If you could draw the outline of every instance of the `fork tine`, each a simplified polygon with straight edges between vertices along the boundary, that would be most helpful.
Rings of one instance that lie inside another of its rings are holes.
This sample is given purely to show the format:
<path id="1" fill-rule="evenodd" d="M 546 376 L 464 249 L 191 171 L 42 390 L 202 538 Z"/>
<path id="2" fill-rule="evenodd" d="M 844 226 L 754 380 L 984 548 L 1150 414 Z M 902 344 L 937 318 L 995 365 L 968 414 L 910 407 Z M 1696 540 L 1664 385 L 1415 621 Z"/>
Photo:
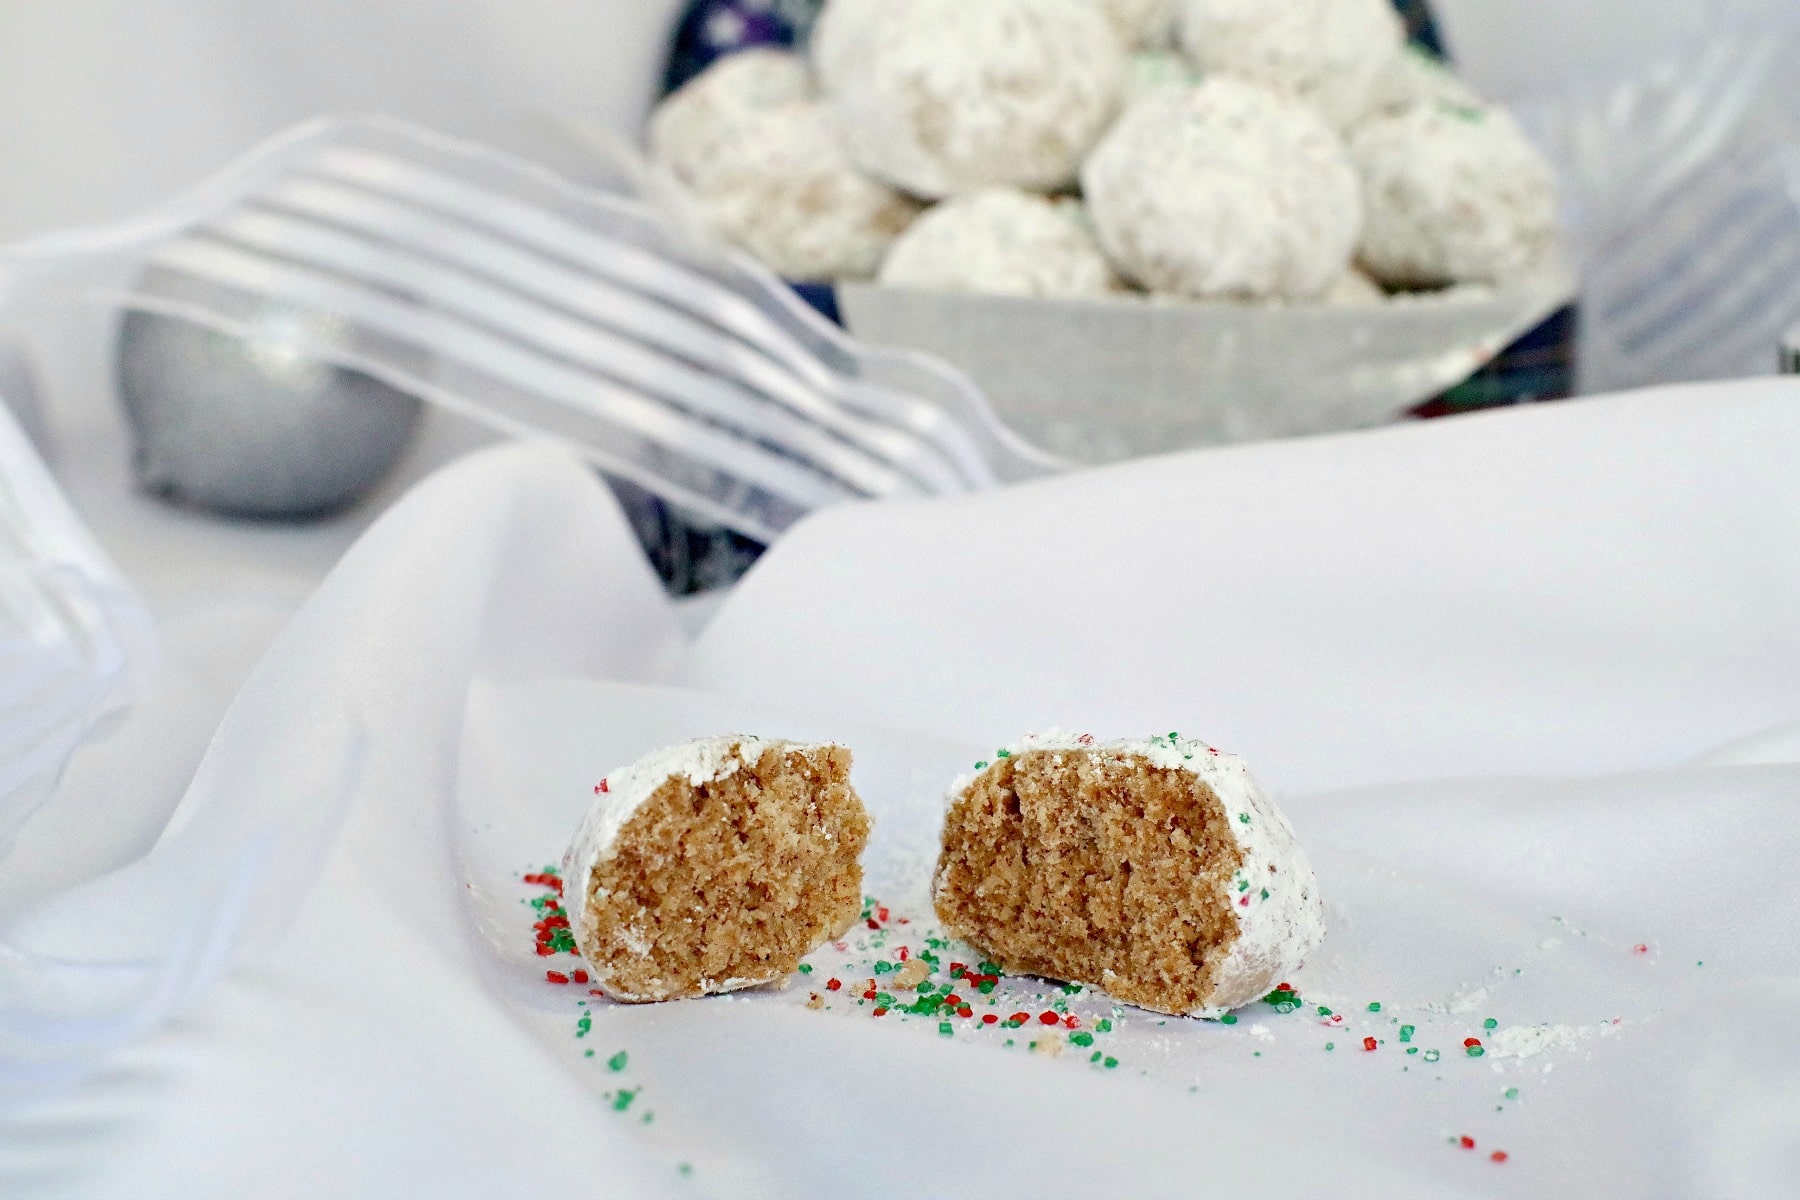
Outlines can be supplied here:
<path id="1" fill-rule="evenodd" d="M 775 442 L 862 496 L 883 496 L 923 490 L 907 483 L 887 464 L 763 397 L 547 307 L 519 293 L 496 288 L 456 269 L 437 266 L 406 251 L 278 214 L 245 210 L 212 223 L 205 232 L 235 245 L 286 259 L 394 293 L 410 294 L 450 314 L 561 361 L 574 363 L 755 439 Z"/>
<path id="2" fill-rule="evenodd" d="M 589 320 L 756 391 L 861 448 L 893 463 L 933 490 L 966 488 L 966 478 L 946 478 L 936 464 L 913 465 L 919 457 L 942 457 L 925 436 L 868 418 L 816 389 L 759 348 L 730 337 L 681 310 L 497 237 L 463 221 L 443 217 L 362 189 L 322 180 L 299 178 L 281 181 L 257 196 L 257 204 L 325 222 L 392 243 L 535 295 L 546 303 Z"/>
<path id="3" fill-rule="evenodd" d="M 805 510 L 856 496 L 795 460 L 744 439 L 720 432 L 647 398 L 546 357 L 447 314 L 431 312 L 368 288 L 349 284 L 316 271 L 207 239 L 187 238 L 158 249 L 149 260 L 155 265 L 264 299 L 340 316 L 410 346 L 458 363 L 565 408 L 599 418 L 668 450 L 719 470 L 741 474 Z"/>
<path id="4" fill-rule="evenodd" d="M 597 231 L 591 224 L 374 150 L 328 147 L 307 163 L 307 173 L 360 187 L 496 231 L 553 258 L 567 260 L 596 275 L 656 298 L 757 348 L 829 395 L 840 387 L 832 370 L 788 329 L 742 295 L 691 266 Z M 902 428 L 932 431 L 940 437 L 966 436 L 965 432 L 941 421 L 943 413 L 915 396 L 904 398 L 917 412 Z M 586 197 L 581 206 L 641 224 L 653 220 L 625 203 L 602 197 Z M 994 482 L 991 466 L 970 483 L 983 487 Z M 954 462 L 968 458 L 957 448 L 942 447 Z M 665 243 L 676 236 L 664 229 Z"/>

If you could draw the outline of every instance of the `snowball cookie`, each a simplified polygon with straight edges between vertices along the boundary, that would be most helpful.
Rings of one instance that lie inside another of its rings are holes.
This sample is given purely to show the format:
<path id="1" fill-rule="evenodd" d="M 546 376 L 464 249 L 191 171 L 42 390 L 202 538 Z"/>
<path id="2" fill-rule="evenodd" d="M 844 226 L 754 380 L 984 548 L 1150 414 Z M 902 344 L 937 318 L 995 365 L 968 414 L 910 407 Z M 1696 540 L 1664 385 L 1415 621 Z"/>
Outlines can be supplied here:
<path id="1" fill-rule="evenodd" d="M 1346 271 L 1362 227 L 1358 181 L 1338 138 L 1307 105 L 1236 80 L 1213 78 L 1189 90 L 1160 89 L 1133 105 L 1083 167 L 1083 188 L 1101 243 L 1118 269 L 1150 291 L 1205 299 L 1303 299 L 1319 295 Z"/>
<path id="2" fill-rule="evenodd" d="M 1438 103 L 1418 106 L 1363 122 L 1351 138 L 1351 153 L 1362 175 L 1368 217 L 1359 255 L 1363 267 L 1380 282 L 1395 287 L 1437 287 L 1458 283 L 1496 283 L 1530 268 L 1555 246 L 1557 239 L 1557 189 L 1552 167 L 1527 140 L 1511 116 L 1498 108 Z"/>
<path id="3" fill-rule="evenodd" d="M 1099 0 L 1100 6 L 1127 49 L 1160 49 L 1173 44 L 1176 24 L 1176 0 Z"/>
<path id="4" fill-rule="evenodd" d="M 744 249 L 784 276 L 805 281 L 872 276 L 892 242 L 918 212 L 915 202 L 857 170 L 845 154 L 831 122 L 810 95 L 810 76 L 804 61 L 791 53 L 758 49 L 727 55 L 665 100 L 652 115 L 649 131 L 650 155 L 687 189 L 704 221 L 722 238 Z"/>
<path id="5" fill-rule="evenodd" d="M 743 126 L 733 140 L 720 148 L 707 173 L 707 185 L 694 193 L 702 216 L 719 235 L 743 248 L 784 277 L 805 281 L 872 277 L 894 241 L 920 212 L 916 201 L 860 172 L 845 155 L 832 122 L 819 104 L 804 102 L 769 111 Z"/>
<path id="6" fill-rule="evenodd" d="M 721 151 L 762 114 L 813 98 L 809 71 L 804 60 L 791 52 L 758 48 L 732 54 L 718 60 L 664 100 L 653 110 L 648 127 L 648 148 L 653 161 L 666 167 L 679 181 L 691 188 L 705 189 Z"/>
<path id="7" fill-rule="evenodd" d="M 571 936 L 600 990 L 617 1000 L 643 1002 L 735 991 L 780 979 L 796 969 L 805 953 L 845 932 L 861 911 L 861 858 L 871 823 L 849 780 L 851 754 L 843 747 L 726 736 L 702 739 L 654 752 L 596 785 L 594 804 L 563 861 Z"/>
<path id="8" fill-rule="evenodd" d="M 1368 111 L 1373 90 L 1405 42 L 1404 25 L 1390 0 L 1181 0 L 1181 44 L 1207 75 L 1224 74 L 1294 94 L 1314 105 L 1334 128 L 1345 129 Z"/>
<path id="9" fill-rule="evenodd" d="M 1072 184 L 1081 161 L 1116 113 L 1124 86 L 1125 51 L 1092 0 L 831 0 L 814 32 L 811 52 L 820 84 L 854 161 L 870 173 L 921 197 L 940 198 L 996 184 L 1050 192 Z"/>
<path id="10" fill-rule="evenodd" d="M 1294 974 L 1324 941 L 1323 908 L 1316 879 L 1288 821 L 1258 786 L 1241 760 L 1179 735 L 1113 743 L 1052 733 L 1003 751 L 951 790 L 934 884 L 934 906 L 942 924 L 1008 970 L 1094 986 L 1117 999 L 1173 1015 L 1213 1016 L 1262 998 Z"/>
<path id="11" fill-rule="evenodd" d="M 962 292 L 990 293 L 1037 297 L 1100 297 L 1117 290 L 1119 283 L 1075 202 L 1060 203 L 1014 189 L 990 188 L 945 202 L 926 213 L 895 243 L 877 278 L 884 285 Z"/>
<path id="12" fill-rule="evenodd" d="M 1479 95 L 1443 63 L 1409 44 L 1377 81 L 1371 98 L 1369 115 L 1400 110 L 1416 104 L 1441 102 L 1465 106 L 1480 106 L 1483 102 Z"/>

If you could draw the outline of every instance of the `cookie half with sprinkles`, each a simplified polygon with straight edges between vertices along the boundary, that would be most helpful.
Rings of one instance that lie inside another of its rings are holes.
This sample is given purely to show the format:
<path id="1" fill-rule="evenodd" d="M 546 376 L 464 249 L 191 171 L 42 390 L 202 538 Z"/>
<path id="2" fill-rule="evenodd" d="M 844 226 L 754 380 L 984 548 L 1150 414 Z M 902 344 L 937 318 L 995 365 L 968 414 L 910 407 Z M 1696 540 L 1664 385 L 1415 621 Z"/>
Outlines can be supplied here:
<path id="1" fill-rule="evenodd" d="M 1173 1015 L 1215 1016 L 1260 998 L 1295 973 L 1324 940 L 1323 910 L 1316 879 L 1288 821 L 1254 781 L 1242 760 L 1176 734 L 1140 741 L 1100 742 L 1089 736 L 1030 736 L 952 787 L 933 890 L 939 921 L 1009 970 L 1095 986 L 1122 1001 Z"/>
<path id="2" fill-rule="evenodd" d="M 850 782 L 851 754 L 845 747 L 721 735 L 656 751 L 596 785 L 594 804 L 563 861 L 571 933 L 597 987 L 616 1000 L 645 1002 L 735 991 L 782 979 L 814 948 L 845 933 L 861 911 L 862 855 L 872 823 Z"/>

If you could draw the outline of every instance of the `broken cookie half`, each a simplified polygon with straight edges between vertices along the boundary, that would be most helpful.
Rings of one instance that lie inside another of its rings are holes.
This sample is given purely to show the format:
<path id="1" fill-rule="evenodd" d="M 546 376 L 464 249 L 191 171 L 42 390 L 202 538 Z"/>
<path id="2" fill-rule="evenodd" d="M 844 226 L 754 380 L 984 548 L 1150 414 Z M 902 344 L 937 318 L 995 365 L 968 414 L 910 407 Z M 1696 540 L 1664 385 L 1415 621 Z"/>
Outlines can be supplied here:
<path id="1" fill-rule="evenodd" d="M 851 753 L 842 746 L 721 735 L 654 752 L 598 784 L 594 804 L 563 861 L 572 936 L 599 989 L 616 1000 L 646 1002 L 734 991 L 771 982 L 793 972 L 808 952 L 845 932 L 861 912 L 862 857 L 871 821 L 850 782 Z"/>
<path id="2" fill-rule="evenodd" d="M 935 909 L 944 926 L 1010 970 L 1095 986 L 1122 1001 L 1174 1015 L 1214 1016 L 1262 997 L 1295 972 L 1324 939 L 1323 909 L 1315 876 L 1288 822 L 1251 776 L 1242 760 L 1177 734 L 1139 741 L 1100 742 L 1089 736 L 1030 736 L 952 788 L 934 883 Z"/>

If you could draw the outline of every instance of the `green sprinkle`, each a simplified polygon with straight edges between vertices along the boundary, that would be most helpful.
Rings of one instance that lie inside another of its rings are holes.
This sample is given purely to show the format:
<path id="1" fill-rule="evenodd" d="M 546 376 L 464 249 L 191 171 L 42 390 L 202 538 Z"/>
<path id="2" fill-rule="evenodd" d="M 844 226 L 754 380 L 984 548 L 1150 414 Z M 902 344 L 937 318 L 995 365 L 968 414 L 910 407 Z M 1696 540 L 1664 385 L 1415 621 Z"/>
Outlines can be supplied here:
<path id="1" fill-rule="evenodd" d="M 1247 825 L 1251 823 L 1251 818 L 1249 813 L 1239 813 L 1239 819 L 1241 823 Z"/>
<path id="2" fill-rule="evenodd" d="M 1265 901 L 1269 899 L 1270 893 L 1267 888 L 1261 889 L 1261 894 L 1260 898 Z"/>
<path id="3" fill-rule="evenodd" d="M 983 995 L 988 994 L 995 990 L 997 985 L 991 981 L 985 981 L 978 985 L 978 989 Z"/>
<path id="4" fill-rule="evenodd" d="M 953 1036 L 953 1029 L 950 1022 L 946 1021 L 939 1023 L 938 1032 L 944 1036 Z"/>
<path id="5" fill-rule="evenodd" d="M 1002 973 L 1002 968 L 997 964 L 992 962 L 984 961 L 977 965 L 981 973 L 985 975 L 998 975 Z"/>
<path id="6" fill-rule="evenodd" d="M 1102 1061 L 1103 1055 L 1101 1051 L 1095 1050 L 1089 1059 L 1090 1063 L 1096 1063 Z"/>
<path id="7" fill-rule="evenodd" d="M 1406 1049 L 1406 1053 L 1409 1055 L 1417 1054 L 1419 1048 L 1415 1046 L 1410 1046 Z"/>
<path id="8" fill-rule="evenodd" d="M 813 968 L 810 964 L 802 963 L 798 969 L 801 974 L 812 974 Z"/>
<path id="9" fill-rule="evenodd" d="M 589 1049 L 584 1052 L 584 1057 L 588 1057 L 590 1058 L 595 1056 L 595 1050 Z"/>
<path id="10" fill-rule="evenodd" d="M 1326 1051 L 1333 1051 L 1335 1047 L 1333 1042 L 1326 1042 L 1325 1047 Z"/>
<path id="11" fill-rule="evenodd" d="M 1084 1047 L 1093 1045 L 1093 1035 L 1084 1031 L 1073 1034 L 1070 1039 L 1073 1044 Z"/>
<path id="12" fill-rule="evenodd" d="M 1486 1051 L 1480 1045 L 1466 1048 L 1466 1053 L 1468 1057 L 1475 1058 L 1482 1057 Z"/>
<path id="13" fill-rule="evenodd" d="M 1424 1052 L 1423 1057 L 1426 1062 L 1437 1062 L 1440 1058 L 1440 1052 L 1436 1049 L 1429 1049 Z"/>
<path id="14" fill-rule="evenodd" d="M 1225 1025 L 1235 1025 L 1238 1019 L 1235 1014 L 1227 1013 L 1220 1017 L 1220 1022 Z"/>
<path id="15" fill-rule="evenodd" d="M 1328 1016 L 1332 1015 L 1332 1009 L 1322 1005 L 1318 1007 L 1317 1011 L 1320 1016 Z"/>
<path id="16" fill-rule="evenodd" d="M 1504 1098 L 1511 1100 L 1516 1100 L 1519 1095 L 1519 1090 L 1515 1087 L 1505 1089 Z"/>
<path id="17" fill-rule="evenodd" d="M 692 1165 L 688 1163 L 684 1162 L 678 1165 L 678 1172 L 683 1176 L 690 1176 L 693 1171 Z"/>
<path id="18" fill-rule="evenodd" d="M 621 1090 L 613 1100 L 613 1110 L 617 1112 L 624 1112 L 629 1108 L 638 1093 L 637 1091 Z"/>
<path id="19" fill-rule="evenodd" d="M 654 1113 L 650 1111 L 646 1111 L 642 1118 L 642 1123 L 646 1125 L 653 1123 L 654 1119 Z"/>
<path id="20" fill-rule="evenodd" d="M 979 761 L 974 765 L 974 769 L 979 770 L 985 769 L 989 764 L 985 761 Z"/>
<path id="21" fill-rule="evenodd" d="M 1112 1024 L 1109 1019 L 1103 1018 L 1097 1022 L 1096 1028 L 1098 1032 L 1110 1032 L 1112 1029 Z"/>
<path id="22" fill-rule="evenodd" d="M 1483 1023 L 1484 1029 L 1492 1031 L 1497 1027 L 1498 1023 L 1497 1019 L 1489 1017 Z"/>
<path id="23" fill-rule="evenodd" d="M 1416 1028 L 1412 1025 L 1408 1024 L 1400 1026 L 1399 1035 L 1399 1040 L 1403 1043 L 1410 1043 Z"/>
<path id="24" fill-rule="evenodd" d="M 929 981 L 923 981 L 917 985 L 916 991 L 921 995 L 926 995 L 932 993 L 935 989 L 935 985 Z"/>
<path id="25" fill-rule="evenodd" d="M 611 1070 L 615 1072 L 623 1071 L 626 1067 L 628 1062 L 628 1053 L 622 1049 L 608 1060 L 608 1065 Z"/>
<path id="26" fill-rule="evenodd" d="M 1367 1006 L 1368 1012 L 1378 1013 L 1382 1011 L 1382 1006 L 1381 1002 L 1372 1002 Z"/>
<path id="27" fill-rule="evenodd" d="M 1103 1059 L 1103 1064 L 1106 1069 L 1112 1069 L 1118 1067 L 1118 1059 L 1112 1056 L 1108 1056 Z"/>
<path id="28" fill-rule="evenodd" d="M 1250 885 L 1248 879 L 1241 879 L 1238 884 L 1238 891 L 1243 892 L 1248 890 Z"/>
<path id="29" fill-rule="evenodd" d="M 872 967 L 874 974 L 885 974 L 893 972 L 896 968 L 894 963 L 884 960 L 878 960 Z"/>
<path id="30" fill-rule="evenodd" d="M 1082 986 L 1074 983 L 1063 984 L 1061 989 L 1064 994 L 1070 995 L 1079 994 L 1082 990 Z"/>

